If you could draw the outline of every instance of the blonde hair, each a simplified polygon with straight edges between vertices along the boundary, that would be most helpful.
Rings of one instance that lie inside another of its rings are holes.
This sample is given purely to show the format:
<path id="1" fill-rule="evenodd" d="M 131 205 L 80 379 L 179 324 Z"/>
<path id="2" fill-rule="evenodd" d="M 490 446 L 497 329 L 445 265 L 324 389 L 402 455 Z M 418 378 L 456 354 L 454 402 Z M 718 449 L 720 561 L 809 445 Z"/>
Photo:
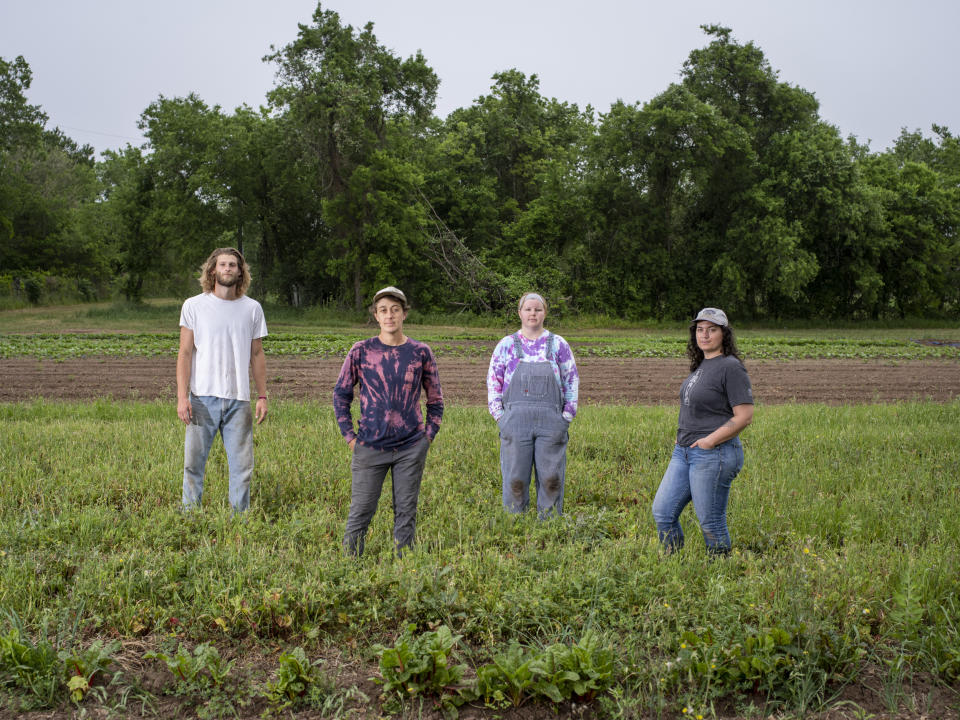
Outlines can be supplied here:
<path id="1" fill-rule="evenodd" d="M 525 301 L 532 298 L 540 301 L 543 305 L 546 314 L 548 311 L 548 305 L 545 299 L 538 293 L 531 291 L 523 294 L 518 303 L 518 312 L 520 312 Z"/>
<path id="2" fill-rule="evenodd" d="M 213 292 L 215 285 L 215 276 L 217 259 L 220 255 L 229 254 L 237 258 L 240 276 L 235 286 L 237 298 L 243 296 L 249 287 L 252 279 L 250 269 L 243 256 L 237 248 L 225 247 L 215 249 L 202 266 L 199 281 L 201 285 L 203 292 L 208 293 Z"/>

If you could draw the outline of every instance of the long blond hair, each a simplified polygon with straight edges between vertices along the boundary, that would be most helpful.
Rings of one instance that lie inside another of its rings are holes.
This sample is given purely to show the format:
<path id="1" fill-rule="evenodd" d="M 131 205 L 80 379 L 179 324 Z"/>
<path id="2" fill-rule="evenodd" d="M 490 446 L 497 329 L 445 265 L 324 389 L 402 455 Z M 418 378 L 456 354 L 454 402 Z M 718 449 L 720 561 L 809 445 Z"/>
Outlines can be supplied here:
<path id="1" fill-rule="evenodd" d="M 202 266 L 199 281 L 201 285 L 203 292 L 208 293 L 213 292 L 215 285 L 215 275 L 217 259 L 220 255 L 227 254 L 233 255 L 237 259 L 240 272 L 240 277 L 235 286 L 237 298 L 243 296 L 250 285 L 251 279 L 250 269 L 243 256 L 237 248 L 223 247 L 214 250 Z"/>

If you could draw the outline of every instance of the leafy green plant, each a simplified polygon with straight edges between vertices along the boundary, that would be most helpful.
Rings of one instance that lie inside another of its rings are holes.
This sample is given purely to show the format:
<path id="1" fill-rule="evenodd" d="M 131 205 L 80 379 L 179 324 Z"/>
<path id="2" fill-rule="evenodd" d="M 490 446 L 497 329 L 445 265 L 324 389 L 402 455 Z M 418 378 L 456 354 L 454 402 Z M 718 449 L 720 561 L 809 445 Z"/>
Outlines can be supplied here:
<path id="1" fill-rule="evenodd" d="M 283 653 L 279 656 L 276 680 L 267 683 L 266 697 L 278 712 L 293 707 L 307 706 L 320 709 L 336 691 L 336 684 L 320 669 L 321 661 L 310 662 L 302 648 L 296 647 L 292 651 Z"/>
<path id="2" fill-rule="evenodd" d="M 0 635 L 0 685 L 16 688 L 26 693 L 21 700 L 22 709 L 50 707 L 56 704 L 62 691 L 62 666 L 53 645 L 44 636 L 34 642 L 20 627 L 13 627 L 4 635 Z"/>
<path id="3" fill-rule="evenodd" d="M 556 643 L 539 652 L 524 648 L 514 641 L 505 653 L 496 657 L 493 662 L 477 669 L 477 695 L 493 707 L 513 706 L 518 707 L 529 699 L 541 697 L 559 703 L 568 700 L 588 702 L 612 684 L 614 677 L 614 657 L 611 650 L 602 646 L 595 632 L 588 630 L 580 641 L 572 646 Z"/>
<path id="4" fill-rule="evenodd" d="M 189 694 L 221 687 L 228 676 L 233 666 L 233 661 L 224 663 L 217 648 L 209 643 L 201 643 L 190 653 L 181 643 L 174 655 L 167 655 L 161 652 L 147 652 L 143 657 L 147 659 L 157 659 L 166 664 L 168 668 L 177 680 L 175 694 Z"/>
<path id="5" fill-rule="evenodd" d="M 477 670 L 477 695 L 490 707 L 518 707 L 531 697 L 534 677 L 529 665 L 536 657 L 530 650 L 522 647 L 515 641 L 510 644 L 506 652 L 494 657 L 493 662 L 480 666 Z"/>
<path id="6" fill-rule="evenodd" d="M 79 703 L 86 696 L 95 677 L 99 674 L 106 675 L 106 671 L 113 662 L 113 656 L 120 648 L 120 641 L 112 641 L 104 645 L 103 641 L 98 639 L 93 642 L 86 650 L 63 650 L 58 653 L 58 658 L 63 664 L 64 671 L 67 677 L 67 686 L 72 702 Z"/>
<path id="7" fill-rule="evenodd" d="M 549 677 L 552 685 L 557 688 L 557 694 L 563 699 L 571 699 L 582 702 L 589 702 L 612 684 L 614 677 L 614 656 L 612 651 L 601 644 L 599 636 L 593 630 L 587 630 L 579 641 L 571 646 L 556 644 L 547 648 L 542 663 L 545 678 Z M 538 662 L 535 672 L 539 672 L 541 666 Z"/>
<path id="8" fill-rule="evenodd" d="M 216 718 L 236 715 L 236 705 L 245 703 L 248 699 L 243 692 L 238 693 L 236 687 L 227 684 L 234 661 L 224 662 L 215 646 L 205 642 L 197 645 L 191 654 L 181 642 L 175 655 L 167 655 L 161 652 L 148 652 L 143 656 L 147 659 L 156 659 L 164 662 L 177 680 L 170 694 L 189 697 L 193 699 L 202 699 L 202 703 L 197 705 L 196 712 L 200 718 Z"/>
<path id="9" fill-rule="evenodd" d="M 65 689 L 73 702 L 80 703 L 91 689 L 93 681 L 98 674 L 106 675 L 106 671 L 113 662 L 113 656 L 120 648 L 119 641 L 104 642 L 98 639 L 84 650 L 75 645 L 78 633 L 80 612 L 75 614 L 72 621 L 65 621 L 66 615 L 62 617 L 52 638 L 43 624 L 35 640 L 25 629 L 18 615 L 12 611 L 3 610 L 10 628 L 6 635 L 0 635 L 0 686 L 12 687 L 20 691 L 20 705 L 24 709 L 54 706 L 61 700 Z"/>
<path id="10" fill-rule="evenodd" d="M 937 672 L 943 677 L 950 681 L 960 680 L 960 611 L 953 597 L 947 598 L 940 610 L 940 620 L 935 632 L 930 632 L 927 636 Z"/>
<path id="11" fill-rule="evenodd" d="M 893 604 L 888 613 L 888 622 L 898 639 L 909 642 L 915 641 L 920 635 L 925 634 L 926 628 L 921 625 L 924 618 L 923 591 L 921 580 L 913 573 L 912 568 L 908 567 L 893 596 Z"/>
<path id="12" fill-rule="evenodd" d="M 671 687 L 699 688 L 706 697 L 721 697 L 743 691 L 752 693 L 761 692 L 774 695 L 786 686 L 787 679 L 797 666 L 803 652 L 799 645 L 801 628 L 794 633 L 778 627 L 772 627 L 760 632 L 751 633 L 740 639 L 730 638 L 722 642 L 716 641 L 712 632 L 707 630 L 698 635 L 690 631 L 682 633 L 679 651 L 676 657 L 664 664 L 663 682 Z"/>
<path id="13" fill-rule="evenodd" d="M 404 700 L 417 696 L 430 696 L 435 698 L 446 714 L 455 715 L 457 706 L 464 702 L 466 688 L 462 683 L 463 675 L 467 668 L 464 664 L 451 665 L 451 656 L 460 636 L 454 636 L 446 625 L 439 626 L 436 630 L 414 636 L 415 624 L 409 624 L 393 647 L 375 646 L 374 650 L 380 657 L 379 666 L 387 709 L 398 709 Z"/>

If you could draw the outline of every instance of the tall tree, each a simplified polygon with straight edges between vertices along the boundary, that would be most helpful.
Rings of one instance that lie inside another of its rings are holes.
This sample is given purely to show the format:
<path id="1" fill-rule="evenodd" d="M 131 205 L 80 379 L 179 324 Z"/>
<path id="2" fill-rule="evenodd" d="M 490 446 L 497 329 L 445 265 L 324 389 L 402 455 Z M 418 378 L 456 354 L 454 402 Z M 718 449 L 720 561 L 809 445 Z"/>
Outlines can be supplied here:
<path id="1" fill-rule="evenodd" d="M 876 268 L 882 282 L 880 301 L 876 315 L 894 314 L 901 317 L 957 314 L 960 309 L 960 292 L 957 287 L 960 280 L 960 241 L 957 236 L 960 225 L 960 187 L 950 174 L 940 175 L 926 163 L 907 159 L 913 153 L 902 147 L 895 147 L 892 152 L 865 158 L 862 163 L 865 175 L 873 186 L 880 188 L 887 232 L 884 249 Z M 928 157 L 936 167 L 940 162 Z"/>
<path id="2" fill-rule="evenodd" d="M 39 141 L 48 118 L 39 106 L 29 104 L 26 98 L 26 94 L 32 82 L 32 71 L 23 56 L 17 56 L 14 60 L 8 61 L 0 57 L 0 150 L 9 150 L 16 146 L 34 144 Z"/>
<path id="3" fill-rule="evenodd" d="M 434 104 L 439 81 L 420 53 L 402 60 L 377 42 L 371 22 L 359 31 L 341 24 L 338 13 L 317 6 L 312 25 L 300 25 L 298 39 L 266 58 L 277 63 L 279 83 L 269 96 L 275 111 L 282 113 L 288 141 L 298 147 L 304 159 L 303 169 L 309 172 L 328 232 L 312 240 L 326 245 L 324 254 L 329 257 L 328 271 L 347 280 L 342 293 L 357 309 L 382 271 L 371 266 L 370 257 L 390 255 L 390 246 L 401 240 L 397 235 L 382 232 L 393 216 L 399 228 L 405 227 L 404 214 L 394 214 L 402 208 L 403 187 L 391 197 L 379 190 L 380 183 L 406 182 L 412 175 L 399 167 L 404 159 L 390 155 L 394 133 L 420 132 L 429 120 Z M 392 272 L 403 272 L 399 264 Z M 415 198 L 412 187 L 406 194 Z"/>
<path id="4" fill-rule="evenodd" d="M 718 173 L 733 177 L 735 169 L 750 164 L 753 154 L 747 134 L 682 86 L 674 85 L 642 108 L 618 103 L 603 117 L 597 138 L 591 147 L 589 185 L 595 215 L 594 228 L 585 241 L 599 265 L 595 273 L 588 267 L 584 272 L 614 312 L 672 317 L 688 315 L 690 306 L 703 305 L 711 289 L 704 281 L 716 256 L 708 254 L 715 238 L 710 223 Z"/>
<path id="5" fill-rule="evenodd" d="M 432 202 L 449 227 L 480 260 L 499 273 L 500 282 L 509 298 L 534 285 L 559 297 L 570 290 L 567 252 L 576 231 L 584 224 L 578 165 L 594 128 L 591 109 L 581 112 L 577 106 L 542 97 L 539 91 L 539 79 L 514 69 L 494 74 L 490 93 L 477 99 L 471 107 L 455 110 L 436 131 L 437 142 L 431 160 L 427 183 Z"/>
<path id="6" fill-rule="evenodd" d="M 46 130 L 47 117 L 39 107 L 28 103 L 26 97 L 32 78 L 29 66 L 22 56 L 10 62 L 0 59 L 0 272 L 21 275 L 54 274 L 75 279 L 80 293 L 88 296 L 92 282 L 100 282 L 107 271 L 107 253 L 89 220 L 99 192 L 90 146 L 80 146 L 57 129 Z"/>
<path id="7" fill-rule="evenodd" d="M 98 167 L 104 187 L 105 222 L 111 227 L 116 250 L 115 269 L 120 290 L 128 301 L 137 302 L 143 299 L 145 286 L 148 280 L 166 276 L 186 268 L 167 246 L 168 235 L 156 226 L 159 214 L 154 211 L 157 203 L 156 175 L 142 149 L 129 146 L 119 152 L 107 151 Z"/>
<path id="8" fill-rule="evenodd" d="M 139 125 L 148 141 L 142 169 L 152 175 L 152 229 L 157 236 L 150 239 L 181 257 L 180 267 L 197 268 L 212 248 L 221 244 L 220 237 L 233 229 L 228 217 L 230 202 L 227 189 L 234 182 L 241 181 L 239 175 L 227 180 L 216 172 L 229 143 L 225 119 L 218 105 L 210 107 L 194 93 L 182 98 L 168 98 L 161 96 L 147 107 L 141 115 Z"/>

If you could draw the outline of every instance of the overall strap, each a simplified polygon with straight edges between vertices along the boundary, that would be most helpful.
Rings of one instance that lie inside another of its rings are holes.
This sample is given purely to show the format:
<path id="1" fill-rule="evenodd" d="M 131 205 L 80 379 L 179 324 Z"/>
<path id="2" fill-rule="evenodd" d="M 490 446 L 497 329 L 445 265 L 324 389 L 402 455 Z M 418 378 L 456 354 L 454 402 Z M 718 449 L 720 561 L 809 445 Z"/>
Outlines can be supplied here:
<path id="1" fill-rule="evenodd" d="M 513 336 L 514 343 L 514 347 L 516 355 L 519 360 L 523 360 L 524 354 L 519 331 Z"/>
<path id="2" fill-rule="evenodd" d="M 546 352 L 546 357 L 547 361 L 551 361 L 554 351 L 555 335 L 550 331 L 548 338 L 548 342 Z"/>

